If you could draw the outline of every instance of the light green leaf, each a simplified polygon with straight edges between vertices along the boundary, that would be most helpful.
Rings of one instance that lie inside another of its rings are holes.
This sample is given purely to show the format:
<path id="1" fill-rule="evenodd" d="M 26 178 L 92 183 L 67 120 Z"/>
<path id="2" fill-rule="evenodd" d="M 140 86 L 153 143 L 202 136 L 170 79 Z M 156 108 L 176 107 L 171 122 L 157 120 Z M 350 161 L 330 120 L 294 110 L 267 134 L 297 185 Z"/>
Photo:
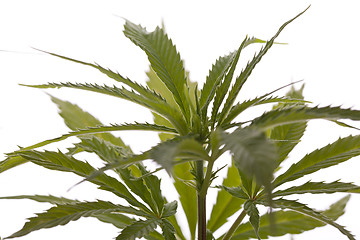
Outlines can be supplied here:
<path id="1" fill-rule="evenodd" d="M 254 176 L 259 184 L 269 187 L 272 180 L 273 175 L 273 171 L 275 170 L 277 155 L 275 146 L 266 138 L 264 134 L 255 129 L 251 128 L 244 128 L 242 129 L 236 129 L 233 133 L 229 134 L 223 136 L 223 143 L 225 144 L 225 148 L 231 151 L 233 158 L 234 163 L 237 168 L 248 177 L 252 178 Z"/>
<path id="2" fill-rule="evenodd" d="M 244 200 L 239 198 L 231 196 L 225 189 L 221 188 L 217 195 L 217 198 L 211 212 L 210 219 L 208 220 L 207 227 L 210 231 L 214 232 L 224 224 L 227 222 L 227 218 L 231 216 L 239 210 L 244 202 Z M 230 187 L 239 186 L 241 182 L 236 168 L 233 164 L 228 168 L 228 172 L 226 177 L 223 181 L 223 186 Z"/>
<path id="3" fill-rule="evenodd" d="M 305 231 L 311 230 L 317 227 L 321 227 L 326 225 L 326 224 L 313 218 L 298 212 L 292 211 L 273 211 L 272 213 L 274 218 L 276 221 L 276 231 L 273 231 L 272 227 L 269 220 L 269 214 L 262 215 L 260 219 L 260 230 L 259 234 L 262 239 L 267 239 L 272 236 L 274 237 L 278 236 L 282 236 L 288 234 L 299 234 Z M 323 215 L 333 220 L 335 220 L 343 214 L 346 205 L 350 197 L 350 194 L 330 206 L 328 210 L 322 212 Z M 256 238 L 253 228 L 249 222 L 239 225 L 239 226 L 231 239 L 238 240 L 243 240 L 252 238 Z"/>
<path id="4" fill-rule="evenodd" d="M 276 199 L 271 202 L 273 208 L 288 209 L 295 211 L 313 218 L 317 220 L 330 225 L 338 229 L 341 233 L 345 235 L 351 240 L 355 240 L 354 236 L 347 230 L 342 226 L 333 221 L 332 219 L 319 212 L 315 210 L 310 208 L 304 204 L 298 202 L 293 200 L 280 199 Z M 268 202 L 264 201 L 256 201 L 259 203 L 268 206 L 269 204 Z"/>
<path id="5" fill-rule="evenodd" d="M 221 189 L 223 189 L 234 197 L 247 200 L 248 198 L 249 200 L 249 195 L 240 187 L 232 187 L 220 186 Z"/>
<path id="6" fill-rule="evenodd" d="M 71 221 L 75 221 L 82 217 L 92 217 L 98 214 L 103 214 L 113 212 L 125 213 L 143 216 L 144 215 L 142 212 L 130 207 L 120 206 L 122 205 L 116 205 L 112 203 L 98 200 L 97 202 L 84 202 L 72 204 L 58 205 L 49 209 L 45 212 L 37 214 L 36 217 L 29 218 L 29 221 L 25 223 L 22 229 L 6 238 L 11 238 L 20 237 L 28 234 L 39 229 L 50 228 L 61 225 L 65 225 Z"/>
<path id="7" fill-rule="evenodd" d="M 283 196 L 294 194 L 301 194 L 310 193 L 315 194 L 326 193 L 347 192 L 357 191 L 360 190 L 360 187 L 351 183 L 345 183 L 337 181 L 329 183 L 319 182 L 312 182 L 310 181 L 306 183 L 299 186 L 290 187 L 290 188 L 283 190 L 276 191 L 273 195 L 274 197 Z"/>
<path id="8" fill-rule="evenodd" d="M 186 119 L 190 116 L 189 102 L 187 100 L 185 91 L 187 90 L 185 86 L 187 85 L 186 75 L 183 62 L 180 57 L 180 56 L 172 42 L 167 35 L 162 29 L 157 27 L 153 32 L 147 32 L 144 28 L 129 21 L 126 21 L 124 28 L 124 34 L 135 44 L 146 52 L 152 68 L 173 95 L 174 98 Z"/>
<path id="9" fill-rule="evenodd" d="M 219 123 L 220 123 L 225 119 L 234 103 L 242 87 L 247 80 L 250 75 L 257 64 L 267 52 L 271 47 L 274 43 L 274 41 L 285 27 L 305 12 L 308 8 L 302 12 L 282 25 L 277 32 L 270 40 L 266 42 L 266 44 L 260 51 L 245 68 L 241 73 L 239 77 L 236 79 L 235 83 L 229 93 L 223 108 L 220 114 L 219 119 Z"/>
<path id="10" fill-rule="evenodd" d="M 260 221 L 259 212 L 253 200 L 249 200 L 244 203 L 244 209 L 249 217 L 250 224 L 251 224 L 254 230 L 255 234 L 259 240 L 261 239 L 259 235 L 259 227 Z"/>
<path id="11" fill-rule="evenodd" d="M 0 173 L 22 164 L 28 162 L 26 159 L 20 156 L 9 156 L 4 160 L 0 162 Z"/>
<path id="12" fill-rule="evenodd" d="M 112 224 L 114 226 L 120 229 L 122 229 L 131 224 L 136 220 L 125 215 L 117 213 L 111 214 L 113 213 L 105 213 L 103 214 L 98 214 L 94 215 L 94 217 L 103 222 Z"/>
<path id="13" fill-rule="evenodd" d="M 150 234 L 150 232 L 154 231 L 157 226 L 160 220 L 153 218 L 150 219 L 137 221 L 128 226 L 124 228 L 120 234 L 116 238 L 116 240 L 135 240 L 136 238 L 140 238 Z"/>
<path id="14" fill-rule="evenodd" d="M 69 204 L 78 203 L 79 201 L 77 200 L 69 199 L 61 197 L 58 197 L 50 195 L 20 195 L 16 196 L 12 196 L 0 197 L 0 199 L 27 199 L 39 202 L 42 202 L 54 204 Z"/>
<path id="15" fill-rule="evenodd" d="M 113 124 L 109 126 L 103 126 L 91 127 L 84 129 L 70 132 L 59 137 L 43 141 L 27 147 L 21 149 L 10 154 L 16 154 L 22 151 L 28 150 L 36 148 L 45 146 L 46 145 L 64 140 L 70 137 L 91 134 L 114 131 L 139 130 L 144 131 L 154 131 L 165 132 L 176 133 L 178 132 L 174 129 L 170 128 L 153 124 L 145 123 L 136 123 L 132 124 L 122 124 L 124 125 Z"/>
<path id="16" fill-rule="evenodd" d="M 64 119 L 65 123 L 70 129 L 74 131 L 80 129 L 84 129 L 90 127 L 102 126 L 103 124 L 97 119 L 89 113 L 84 111 L 78 106 L 67 101 L 64 101 L 52 96 L 51 95 L 51 100 L 58 106 L 59 110 L 59 115 Z M 111 133 L 105 132 L 97 133 L 94 135 L 115 145 L 128 148 L 129 150 L 129 147 L 125 145 L 121 138 L 113 136 Z M 85 136 L 80 136 L 83 137 Z"/>
<path id="17" fill-rule="evenodd" d="M 340 163 L 350 159 L 351 158 L 360 155 L 360 135 L 356 136 L 349 136 L 345 138 L 340 138 L 335 142 L 324 147 L 316 150 L 305 156 L 299 161 L 291 165 L 289 169 L 284 173 L 277 177 L 274 182 L 275 187 L 287 182 L 295 180 L 303 176 L 317 171 Z"/>

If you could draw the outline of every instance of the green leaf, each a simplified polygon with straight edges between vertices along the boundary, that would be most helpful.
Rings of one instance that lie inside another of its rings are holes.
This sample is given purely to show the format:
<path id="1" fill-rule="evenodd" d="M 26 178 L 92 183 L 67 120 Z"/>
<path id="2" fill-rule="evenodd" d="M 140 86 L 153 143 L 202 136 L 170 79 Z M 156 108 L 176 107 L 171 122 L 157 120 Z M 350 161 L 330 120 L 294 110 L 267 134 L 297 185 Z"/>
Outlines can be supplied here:
<path id="1" fill-rule="evenodd" d="M 140 238 L 145 236 L 149 234 L 150 232 L 154 231 L 157 226 L 159 222 L 159 220 L 152 218 L 150 219 L 137 221 L 128 226 L 124 228 L 120 234 L 116 238 L 116 240 L 135 240 L 136 238 Z"/>
<path id="2" fill-rule="evenodd" d="M 284 196 L 294 194 L 301 194 L 310 193 L 314 194 L 327 193 L 346 192 L 350 192 L 360 190 L 360 187 L 351 183 L 345 183 L 337 181 L 331 182 L 332 183 L 316 182 L 312 182 L 310 181 L 306 183 L 299 186 L 290 187 L 290 188 L 283 190 L 276 191 L 273 195 L 275 197 L 280 196 Z"/>
<path id="3" fill-rule="evenodd" d="M 175 159 L 177 158 L 181 159 L 181 162 L 186 161 L 206 160 L 210 160 L 210 158 L 201 143 L 200 143 L 194 139 L 190 138 L 177 138 L 160 143 L 156 146 L 151 149 L 150 152 L 149 157 L 159 164 L 169 173 L 171 173 L 172 168 L 176 163 Z"/>
<path id="4" fill-rule="evenodd" d="M 51 100 L 58 106 L 59 110 L 59 115 L 64 119 L 65 123 L 70 129 L 74 131 L 80 129 L 84 129 L 90 127 L 102 126 L 103 124 L 97 119 L 89 113 L 84 111 L 78 106 L 67 101 L 64 101 L 52 96 L 51 95 Z M 121 138 L 113 136 L 111 133 L 103 132 L 94 134 L 98 137 L 115 145 L 128 148 L 121 139 Z"/>
<path id="5" fill-rule="evenodd" d="M 185 91 L 187 90 L 185 86 L 187 85 L 186 75 L 183 63 L 178 52 L 177 51 L 175 46 L 162 29 L 158 27 L 152 32 L 147 32 L 144 28 L 129 21 L 126 21 L 124 28 L 124 34 L 135 44 L 146 52 L 152 68 L 173 95 L 174 98 L 186 119 L 190 116 L 189 102 L 187 100 Z"/>
<path id="6" fill-rule="evenodd" d="M 207 228 L 211 231 L 214 232 L 224 224 L 227 222 L 227 219 L 239 210 L 244 202 L 244 200 L 239 198 L 231 196 L 225 189 L 221 188 L 217 195 L 216 201 L 212 209 L 210 217 L 207 224 Z M 240 179 L 236 168 L 233 164 L 228 168 L 228 172 L 226 177 L 223 181 L 223 186 L 227 188 L 240 185 Z"/>
<path id="7" fill-rule="evenodd" d="M 249 195 L 240 187 L 232 187 L 220 186 L 221 189 L 223 189 L 234 197 L 247 200 L 248 198 L 249 200 Z"/>
<path id="8" fill-rule="evenodd" d="M 259 235 L 259 227 L 260 221 L 259 212 L 253 200 L 249 200 L 244 203 L 244 209 L 249 217 L 249 220 L 251 224 L 253 227 L 255 234 L 259 240 L 261 239 Z"/>
<path id="9" fill-rule="evenodd" d="M 116 124 L 113 124 L 109 126 L 103 126 L 91 127 L 84 129 L 70 132 L 59 137 L 43 141 L 27 147 L 21 149 L 10 154 L 16 154 L 22 151 L 28 150 L 36 148 L 45 146 L 46 145 L 64 140 L 70 137 L 90 134 L 94 134 L 103 132 L 118 131 L 132 130 L 151 131 L 167 132 L 174 133 L 178 132 L 174 129 L 163 126 L 156 125 L 147 123 L 136 123 L 132 124 L 124 124 L 120 125 Z"/>
<path id="10" fill-rule="evenodd" d="M 29 221 L 25 223 L 22 229 L 6 238 L 11 238 L 20 237 L 28 234 L 39 229 L 50 228 L 61 225 L 65 225 L 71 221 L 75 221 L 82 217 L 92 217 L 101 214 L 115 212 L 131 214 L 143 216 L 142 212 L 130 207 L 120 206 L 122 205 L 116 205 L 112 203 L 98 200 L 97 202 L 85 202 L 69 204 L 62 205 L 58 205 L 49 209 L 45 212 L 37 214 L 36 217 L 29 218 Z"/>
<path id="11" fill-rule="evenodd" d="M 26 159 L 20 156 L 9 156 L 4 160 L 0 162 L 0 173 L 22 164 L 28 162 Z"/>
<path id="12" fill-rule="evenodd" d="M 356 136 L 349 136 L 345 138 L 340 138 L 335 142 L 324 147 L 316 150 L 304 156 L 301 160 L 296 163 L 292 164 L 288 170 L 284 173 L 277 177 L 274 182 L 275 187 L 287 182 L 295 180 L 303 176 L 317 171 L 340 163 L 350 159 L 351 158 L 360 155 L 360 135 Z"/>
<path id="13" fill-rule="evenodd" d="M 102 214 L 98 214 L 94 215 L 94 217 L 103 222 L 112 224 L 114 226 L 120 229 L 122 229 L 131 224 L 135 221 L 134 219 L 122 214 L 116 213 L 115 214 L 109 213 L 106 213 Z"/>
<path id="14" fill-rule="evenodd" d="M 58 197 L 50 195 L 19 195 L 17 196 L 12 196 L 0 197 L 0 199 L 27 199 L 39 202 L 42 202 L 54 204 L 74 204 L 79 202 L 78 200 L 68 199 L 69 198 Z"/>
<path id="15" fill-rule="evenodd" d="M 245 68 L 241 73 L 239 77 L 236 79 L 235 83 L 229 93 L 227 99 L 221 112 L 219 118 L 219 123 L 220 123 L 225 119 L 228 114 L 229 111 L 233 105 L 242 87 L 252 72 L 255 67 L 260 61 L 274 43 L 274 41 L 285 27 L 305 12 L 308 8 L 302 12 L 282 25 L 277 32 L 270 40 L 266 42 L 266 44 Z"/>
<path id="16" fill-rule="evenodd" d="M 317 227 L 325 226 L 326 224 L 313 218 L 298 212 L 292 211 L 273 211 L 272 213 L 274 218 L 276 221 L 276 231 L 273 230 L 269 220 L 269 214 L 262 215 L 260 219 L 260 230 L 259 234 L 262 239 L 267 239 L 272 236 L 274 237 L 278 236 L 282 236 L 288 234 L 299 234 L 305 231 L 311 230 Z M 322 212 L 323 215 L 333 220 L 335 220 L 343 214 L 346 205 L 349 199 L 350 195 L 348 195 L 330 206 L 328 210 Z M 243 240 L 252 238 L 256 238 L 253 228 L 249 222 L 239 225 L 239 226 L 231 239 L 238 240 Z"/>
<path id="17" fill-rule="evenodd" d="M 289 209 L 295 211 L 313 218 L 317 220 L 330 225 L 338 229 L 341 233 L 345 235 L 351 240 L 355 240 L 354 236 L 347 230 L 342 226 L 333 221 L 332 219 L 319 212 L 315 210 L 310 208 L 304 204 L 298 202 L 293 200 L 279 199 L 275 199 L 277 200 L 272 200 L 272 207 L 274 208 Z M 259 203 L 268 206 L 269 204 L 268 202 L 264 201 L 256 201 Z"/>
<path id="18" fill-rule="evenodd" d="M 234 163 L 237 168 L 248 177 L 252 178 L 254 176 L 259 184 L 269 187 L 272 180 L 274 170 L 277 157 L 276 150 L 275 146 L 266 138 L 264 134 L 255 129 L 251 128 L 245 128 L 241 129 L 236 129 L 233 133 L 229 134 L 223 136 L 223 143 L 225 144 L 225 148 L 229 150 L 232 154 Z"/>
<path id="19" fill-rule="evenodd" d="M 97 84 L 83 83 L 72 83 L 69 82 L 65 83 L 51 83 L 39 85 L 22 85 L 25 86 L 39 88 L 60 88 L 64 87 L 77 89 L 91 91 L 108 95 L 121 98 L 135 103 L 147 108 L 165 117 L 170 121 L 173 126 L 179 130 L 179 132 L 185 135 L 188 131 L 187 126 L 185 122 L 183 117 L 179 111 L 172 107 L 163 99 L 159 97 L 156 99 L 149 99 L 146 97 L 133 91 L 128 90 L 123 87 L 121 88 L 114 86 L 111 87 L 106 85 L 101 86 Z"/>
<path id="20" fill-rule="evenodd" d="M 177 201 L 173 201 L 169 203 L 167 203 L 165 204 L 163 210 L 162 216 L 160 217 L 165 218 L 172 216 L 176 213 L 177 209 Z"/>
<path id="21" fill-rule="evenodd" d="M 33 151 L 27 151 L 21 152 L 21 156 L 32 162 L 48 169 L 67 172 L 71 172 L 76 174 L 82 177 L 86 177 L 96 171 L 89 163 L 80 161 L 71 156 L 66 155 L 61 152 L 56 152 L 48 151 L 42 152 L 31 150 Z M 122 198 L 126 200 L 131 204 L 135 206 L 139 207 L 145 210 L 145 211 L 149 211 L 146 206 L 139 202 L 128 190 L 121 182 L 114 178 L 109 176 L 104 173 L 101 173 L 94 178 L 89 181 L 101 187 L 99 188 L 104 190 L 109 191 Z"/>
<path id="22" fill-rule="evenodd" d="M 169 240 L 176 240 L 177 238 L 175 236 L 175 229 L 170 222 L 166 219 L 162 219 L 161 223 L 160 224 L 161 227 L 163 232 L 164 239 Z"/>
<path id="23" fill-rule="evenodd" d="M 276 109 L 265 113 L 261 116 L 257 118 L 252 121 L 251 125 L 261 128 L 265 130 L 271 128 L 281 125 L 289 124 L 291 123 L 302 122 L 314 119 L 337 120 L 341 119 L 360 120 L 360 111 L 356 110 L 349 109 L 345 109 L 338 107 L 332 107 L 328 106 L 326 107 L 315 107 L 311 108 L 307 107 Z"/>

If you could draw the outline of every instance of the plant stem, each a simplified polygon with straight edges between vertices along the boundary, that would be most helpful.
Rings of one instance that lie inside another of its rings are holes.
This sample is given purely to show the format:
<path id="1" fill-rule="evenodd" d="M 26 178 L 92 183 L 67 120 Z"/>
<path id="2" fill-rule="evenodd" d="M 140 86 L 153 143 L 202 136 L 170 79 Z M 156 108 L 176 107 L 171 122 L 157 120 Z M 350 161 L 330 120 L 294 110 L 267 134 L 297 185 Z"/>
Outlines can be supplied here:
<path id="1" fill-rule="evenodd" d="M 198 220 L 198 240 L 206 240 L 206 194 L 202 194 L 201 188 L 202 189 L 203 188 L 204 176 L 204 161 L 199 161 L 197 162 L 196 163 L 196 169 L 198 184 L 197 194 Z"/>
<path id="2" fill-rule="evenodd" d="M 222 239 L 223 240 L 229 240 L 232 236 L 242 221 L 246 215 L 246 211 L 244 210 L 243 210 L 233 224 L 230 228 L 228 232 L 226 233 Z"/>

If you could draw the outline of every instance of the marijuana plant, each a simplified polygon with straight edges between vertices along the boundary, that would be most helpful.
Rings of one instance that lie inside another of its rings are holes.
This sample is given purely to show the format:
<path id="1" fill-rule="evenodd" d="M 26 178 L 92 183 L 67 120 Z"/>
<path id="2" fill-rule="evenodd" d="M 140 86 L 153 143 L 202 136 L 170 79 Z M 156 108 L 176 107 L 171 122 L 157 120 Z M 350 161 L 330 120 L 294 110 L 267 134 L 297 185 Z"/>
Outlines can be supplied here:
<path id="1" fill-rule="evenodd" d="M 338 107 L 311 107 L 302 94 L 303 87 L 296 89 L 290 83 L 291 88 L 287 95 L 279 97 L 274 95 L 279 89 L 248 100 L 238 102 L 237 98 L 252 71 L 271 47 L 279 33 L 305 10 L 292 19 L 284 23 L 269 41 L 246 37 L 235 51 L 218 59 L 213 65 L 202 88 L 190 81 L 182 60 L 173 43 L 160 26 L 150 33 L 145 28 L 126 20 L 124 27 L 124 35 L 144 51 L 149 59 L 148 86 L 144 86 L 99 65 L 85 62 L 52 53 L 48 54 L 97 69 L 118 83 L 112 86 L 86 83 L 51 83 L 28 86 L 38 88 L 70 88 L 91 91 L 125 99 L 149 109 L 154 114 L 154 123 L 133 123 L 104 125 L 94 117 L 73 104 L 51 96 L 51 100 L 58 106 L 60 115 L 71 130 L 68 134 L 29 146 L 8 154 L 7 158 L 0 163 L 0 173 L 24 163 L 31 162 L 51 170 L 73 173 L 126 201 L 123 205 L 102 200 L 92 201 L 81 201 L 48 195 L 28 195 L 1 197 L 1 199 L 26 199 L 53 204 L 51 208 L 28 219 L 23 228 L 11 235 L 7 239 L 20 237 L 37 230 L 66 224 L 82 217 L 92 217 L 115 226 L 121 230 L 116 240 L 125 240 L 141 238 L 152 240 L 184 240 L 187 233 L 191 239 L 199 239 L 261 239 L 288 234 L 296 234 L 328 224 L 336 228 L 349 239 L 356 239 L 349 231 L 334 221 L 344 212 L 349 195 L 336 202 L 324 211 L 318 211 L 296 200 L 291 200 L 286 196 L 308 193 L 314 194 L 327 193 L 358 193 L 360 187 L 353 184 L 339 181 L 331 182 L 319 182 L 309 181 L 303 184 L 294 184 L 286 189 L 283 185 L 325 168 L 336 165 L 360 154 L 360 135 L 341 138 L 330 144 L 307 154 L 278 175 L 277 171 L 303 136 L 308 121 L 314 119 L 324 119 L 346 127 L 352 127 L 340 121 L 344 119 L 360 121 L 360 111 Z M 139 154 L 134 152 L 119 138 L 110 133 L 123 130 L 158 131 L 161 142 L 150 149 Z M 163 194 L 160 180 L 155 172 L 164 170 L 170 174 L 180 200 L 169 202 Z M 254 43 L 264 44 L 260 51 L 249 61 L 238 76 L 233 76 L 241 53 L 249 45 Z M 242 122 L 237 120 L 248 108 L 266 104 L 274 104 L 272 109 L 255 118 Z M 74 136 L 80 140 L 64 151 L 36 150 L 48 144 L 58 142 Z M 209 219 L 206 219 L 206 198 L 210 186 L 218 189 L 217 197 Z M 99 169 L 77 155 L 82 152 L 89 152 L 97 155 L 105 166 Z M 231 153 L 232 164 L 215 170 L 214 165 L 225 152 Z M 176 213 L 178 204 L 182 205 L 188 224 L 177 222 Z M 221 185 L 213 187 L 212 182 L 220 171 L 228 171 Z M 224 234 L 217 233 L 230 216 L 238 216 Z M 151 159 L 161 167 L 152 172 L 143 160 Z M 270 210 L 261 216 L 258 209 L 259 204 Z M 245 216 L 249 216 L 248 222 L 243 223 Z M 109 175 L 108 170 L 115 174 Z"/>

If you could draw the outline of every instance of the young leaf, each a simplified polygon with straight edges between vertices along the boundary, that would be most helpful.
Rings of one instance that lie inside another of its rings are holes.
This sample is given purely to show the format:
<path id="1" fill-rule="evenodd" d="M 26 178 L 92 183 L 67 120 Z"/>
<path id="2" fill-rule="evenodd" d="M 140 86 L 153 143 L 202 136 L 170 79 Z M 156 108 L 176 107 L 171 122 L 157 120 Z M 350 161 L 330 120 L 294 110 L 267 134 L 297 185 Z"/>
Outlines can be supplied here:
<path id="1" fill-rule="evenodd" d="M 292 211 L 273 211 L 272 213 L 274 218 L 276 221 L 276 231 L 272 231 L 269 219 L 269 214 L 265 214 L 261 216 L 260 221 L 260 230 L 259 234 L 262 239 L 267 239 L 271 237 L 282 236 L 288 234 L 299 234 L 305 231 L 311 230 L 315 228 L 325 226 L 326 224 L 313 218 L 298 212 Z M 345 207 L 349 199 L 350 195 L 348 195 L 330 206 L 330 208 L 322 212 L 323 215 L 333 220 L 334 221 L 341 216 L 344 212 Z M 239 225 L 239 226 L 231 239 L 238 240 L 243 240 L 247 239 L 256 238 L 253 228 L 249 222 Z"/>
<path id="2" fill-rule="evenodd" d="M 239 210 L 244 202 L 244 200 L 233 196 L 228 193 L 225 189 L 221 188 L 219 192 L 218 192 L 216 201 L 212 209 L 210 217 L 207 224 L 207 228 L 211 231 L 214 232 L 224 224 L 227 222 L 227 219 Z M 240 179 L 236 168 L 233 164 L 228 168 L 228 172 L 226 177 L 223 181 L 223 186 L 227 188 L 240 185 Z"/>
<path id="3" fill-rule="evenodd" d="M 223 141 L 226 149 L 230 150 L 233 156 L 233 160 L 236 167 L 249 177 L 255 177 L 259 184 L 266 186 L 270 186 L 277 157 L 276 150 L 275 146 L 266 138 L 264 134 L 253 128 L 245 128 L 241 129 L 236 129 L 233 133 L 229 134 L 223 136 Z"/>
<path id="4" fill-rule="evenodd" d="M 250 200 L 249 200 L 244 203 L 244 209 L 248 215 L 249 216 L 249 220 L 251 224 L 253 227 L 255 234 L 259 240 L 261 239 L 259 235 L 259 227 L 260 221 L 259 212 L 254 201 Z"/>
<path id="5" fill-rule="evenodd" d="M 12 196 L 0 197 L 0 199 L 28 199 L 39 202 L 42 202 L 54 204 L 74 204 L 80 202 L 77 200 L 69 199 L 61 197 L 58 197 L 50 195 L 19 195 L 17 196 Z"/>
<path id="6" fill-rule="evenodd" d="M 340 138 L 335 142 L 304 156 L 301 160 L 291 166 L 287 171 L 276 178 L 274 182 L 275 187 L 287 182 L 295 180 L 303 176 L 317 171 L 340 163 L 350 159 L 351 158 L 360 155 L 360 135 L 356 136 L 349 136 L 345 138 Z"/>
<path id="7" fill-rule="evenodd" d="M 124 34 L 135 44 L 146 52 L 152 68 L 170 91 L 172 93 L 175 100 L 179 106 L 185 118 L 189 118 L 190 114 L 189 103 L 187 100 L 185 91 L 187 90 L 185 87 L 187 83 L 185 70 L 184 69 L 183 63 L 178 52 L 177 51 L 175 46 L 162 29 L 157 27 L 153 32 L 147 32 L 144 28 L 129 21 L 126 21 L 124 28 Z"/>
<path id="8" fill-rule="evenodd" d="M 159 220 L 154 218 L 149 219 L 145 220 L 140 220 L 133 223 L 124 228 L 120 234 L 116 238 L 116 240 L 135 240 L 136 238 L 140 238 L 145 236 L 149 234 L 150 232 L 154 231 L 158 224 L 159 224 Z"/>
<path id="9" fill-rule="evenodd" d="M 112 203 L 98 200 L 97 202 L 85 202 L 60 205 L 51 208 L 45 212 L 37 214 L 36 217 L 29 218 L 29 221 L 24 225 L 22 229 L 6 238 L 11 238 L 20 237 L 30 233 L 37 230 L 46 228 L 50 228 L 61 225 L 65 225 L 71 221 L 75 221 L 82 217 L 92 217 L 98 214 L 103 214 L 113 212 L 125 213 L 143 216 L 145 215 L 142 212 L 130 207 L 120 206 L 122 205 L 116 205 Z"/>
<path id="10" fill-rule="evenodd" d="M 166 219 L 162 219 L 160 225 L 162 229 L 163 233 L 164 239 L 169 240 L 176 240 L 175 233 L 176 232 L 175 229 L 170 222 Z"/>

